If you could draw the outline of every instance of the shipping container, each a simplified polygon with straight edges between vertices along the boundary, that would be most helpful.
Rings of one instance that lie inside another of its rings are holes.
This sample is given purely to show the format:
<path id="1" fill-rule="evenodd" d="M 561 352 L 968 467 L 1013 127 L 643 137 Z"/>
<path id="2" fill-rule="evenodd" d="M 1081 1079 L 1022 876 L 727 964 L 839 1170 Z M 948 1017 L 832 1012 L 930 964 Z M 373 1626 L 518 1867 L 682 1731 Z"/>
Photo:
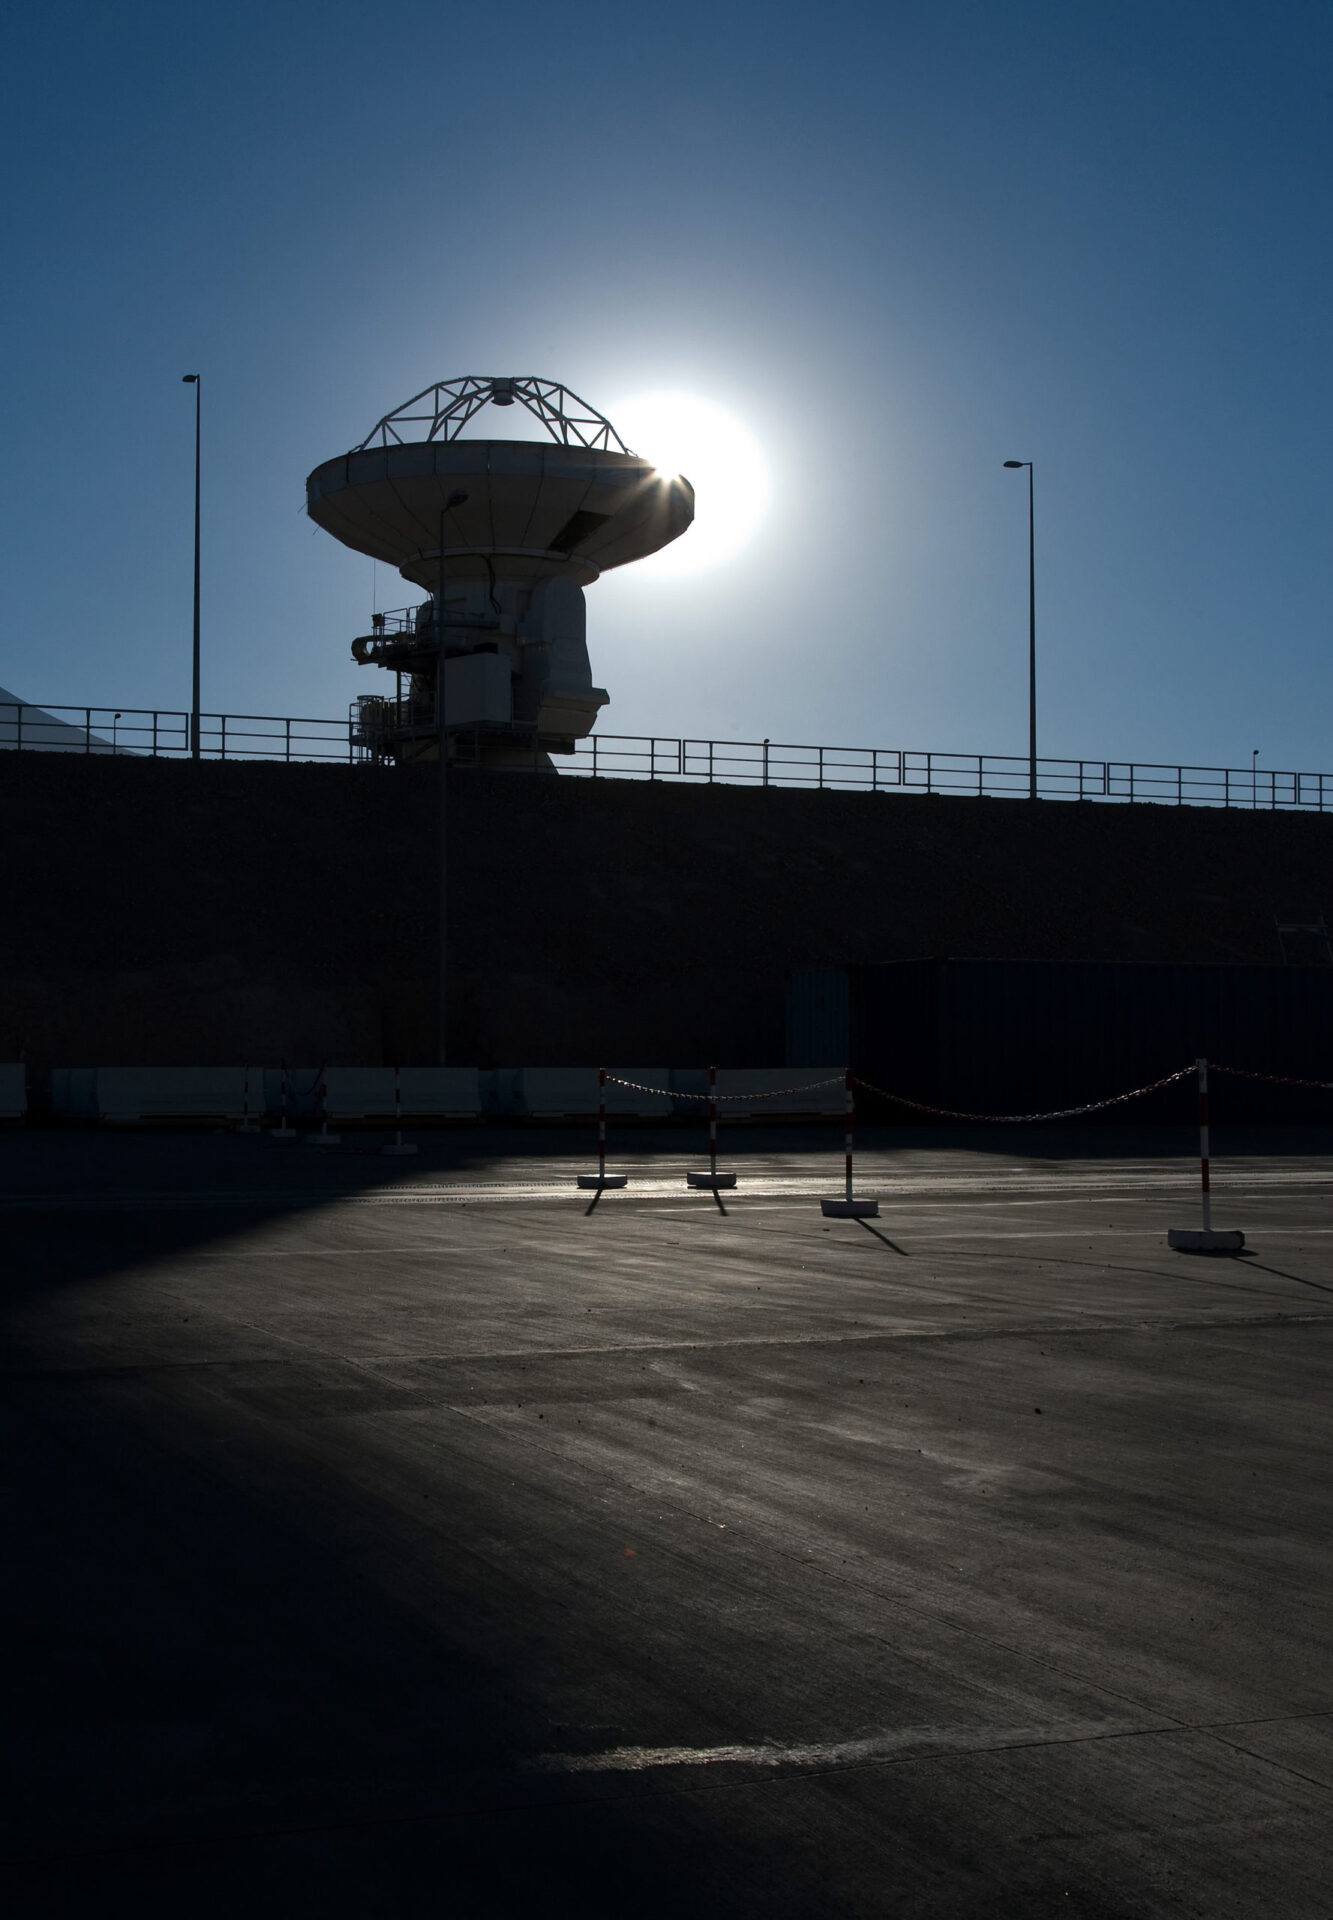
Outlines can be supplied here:
<path id="1" fill-rule="evenodd" d="M 787 1060 L 792 1067 L 845 1058 L 860 1077 L 887 1092 L 936 1107 L 977 1114 L 1031 1114 L 1080 1105 L 1147 1084 L 1203 1055 L 1219 1065 L 1322 1083 L 1333 1083 L 1333 966 L 1168 965 L 941 958 L 801 971 L 789 979 Z M 1219 1074 L 1212 1088 L 1217 1115 L 1254 1121 L 1333 1122 L 1333 1090 L 1268 1084 Z M 1193 1113 L 1193 1083 L 1168 1089 L 1101 1116 L 1131 1122 L 1187 1119 Z M 907 1108 L 866 1103 L 866 1112 L 907 1119 Z"/>

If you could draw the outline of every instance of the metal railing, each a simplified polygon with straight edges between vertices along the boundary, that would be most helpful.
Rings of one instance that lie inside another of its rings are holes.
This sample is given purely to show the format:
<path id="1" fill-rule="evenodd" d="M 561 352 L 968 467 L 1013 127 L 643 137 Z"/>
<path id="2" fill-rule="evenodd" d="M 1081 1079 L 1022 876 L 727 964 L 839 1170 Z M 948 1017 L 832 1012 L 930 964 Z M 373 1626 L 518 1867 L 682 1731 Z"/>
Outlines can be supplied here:
<path id="1" fill-rule="evenodd" d="M 0 702 L 0 749 L 166 758 L 191 757 L 190 714 L 180 711 L 51 706 Z M 355 762 L 365 757 L 353 719 L 334 720 L 306 717 L 200 714 L 199 756 L 210 759 L 258 759 Z"/>
<path id="2" fill-rule="evenodd" d="M 371 620 L 372 632 L 377 635 L 391 635 L 414 634 L 418 631 L 418 619 L 422 606 L 431 603 L 421 603 L 404 608 L 374 613 Z"/>
<path id="3" fill-rule="evenodd" d="M 577 743 L 573 761 L 562 770 L 586 776 L 858 791 L 969 795 L 975 797 L 1026 797 L 1030 788 L 1027 756 L 979 755 L 922 750 L 831 747 L 772 741 L 745 742 L 595 734 Z M 1038 793 L 1042 798 L 1290 810 L 1333 810 L 1333 775 L 1309 772 L 1047 758 L 1038 760 Z"/>
<path id="4" fill-rule="evenodd" d="M 1022 798 L 1029 792 L 1029 763 L 1026 756 L 965 754 L 922 750 L 832 747 L 766 740 L 754 742 L 595 734 L 577 742 L 573 756 L 556 756 L 560 772 L 575 776 L 853 791 Z M 1038 792 L 1041 798 L 1278 810 L 1333 811 L 1333 775 L 1289 770 L 1043 758 L 1038 761 Z M 0 748 L 180 758 L 190 755 L 190 715 L 182 711 L 0 704 Z M 385 701 L 367 726 L 354 709 L 347 719 L 219 714 L 200 715 L 200 755 L 207 758 L 359 762 L 372 757 L 376 724 L 425 723 L 423 703 Z"/>

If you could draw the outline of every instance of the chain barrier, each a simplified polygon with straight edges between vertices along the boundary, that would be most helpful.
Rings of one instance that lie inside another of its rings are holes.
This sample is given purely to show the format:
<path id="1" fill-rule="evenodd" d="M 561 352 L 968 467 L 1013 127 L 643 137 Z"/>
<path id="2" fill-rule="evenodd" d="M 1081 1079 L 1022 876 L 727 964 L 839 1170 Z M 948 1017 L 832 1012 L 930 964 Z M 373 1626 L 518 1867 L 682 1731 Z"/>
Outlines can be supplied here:
<path id="1" fill-rule="evenodd" d="M 1082 1116 L 1137 1099 L 1186 1078 L 1195 1071 L 1192 1064 L 1129 1091 L 1078 1106 L 1046 1112 L 1022 1114 L 985 1114 L 937 1107 L 892 1093 L 854 1074 L 853 1080 L 862 1090 L 909 1109 L 939 1117 L 994 1124 L 1021 1124 Z M 606 1083 L 662 1098 L 707 1104 L 713 1097 L 718 1102 L 753 1102 L 790 1097 L 844 1084 L 842 1075 L 787 1088 L 729 1094 L 696 1093 L 638 1083 L 608 1072 Z M 1322 1087 L 1327 1083 L 1284 1079 L 1280 1076 L 1253 1074 L 1244 1070 L 1217 1067 L 1217 1071 L 1233 1073 L 1256 1079 L 1281 1080 L 1285 1084 Z"/>
<path id="2" fill-rule="evenodd" d="M 788 1088 L 729 1094 L 693 1093 L 635 1083 L 608 1072 L 605 1082 L 671 1100 L 688 1100 L 707 1104 L 714 1099 L 718 1102 L 751 1102 L 783 1098 L 836 1086 L 843 1086 L 845 1076 L 841 1074 L 816 1082 Z"/>
<path id="3" fill-rule="evenodd" d="M 1191 1064 L 1138 1088 L 1087 1104 L 1050 1112 L 1021 1114 L 985 1114 L 940 1108 L 912 1100 L 877 1087 L 857 1075 L 851 1075 L 855 1084 L 866 1091 L 895 1104 L 936 1116 L 983 1123 L 1018 1124 L 1082 1116 L 1133 1100 L 1181 1080 L 1194 1073 L 1196 1068 Z"/>
<path id="4" fill-rule="evenodd" d="M 1210 1059 L 1208 1063 L 1209 1071 L 1258 1081 L 1323 1090 L 1333 1090 L 1333 1083 L 1269 1074 L 1221 1065 Z"/>

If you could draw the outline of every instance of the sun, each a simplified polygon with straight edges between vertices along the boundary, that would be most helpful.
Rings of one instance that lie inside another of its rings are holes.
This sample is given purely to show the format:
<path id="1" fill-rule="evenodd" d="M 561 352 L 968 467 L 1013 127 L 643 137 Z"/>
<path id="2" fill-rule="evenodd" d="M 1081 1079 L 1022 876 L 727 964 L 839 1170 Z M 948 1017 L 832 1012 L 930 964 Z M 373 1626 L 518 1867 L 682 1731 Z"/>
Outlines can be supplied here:
<path id="1" fill-rule="evenodd" d="M 731 560 L 748 542 L 762 520 L 772 491 L 767 464 L 758 442 L 743 423 L 719 404 L 689 392 L 663 391 L 639 395 L 617 405 L 612 415 L 627 444 L 665 474 L 685 476 L 695 489 L 695 520 L 690 530 L 636 570 L 683 577 L 712 570 Z"/>

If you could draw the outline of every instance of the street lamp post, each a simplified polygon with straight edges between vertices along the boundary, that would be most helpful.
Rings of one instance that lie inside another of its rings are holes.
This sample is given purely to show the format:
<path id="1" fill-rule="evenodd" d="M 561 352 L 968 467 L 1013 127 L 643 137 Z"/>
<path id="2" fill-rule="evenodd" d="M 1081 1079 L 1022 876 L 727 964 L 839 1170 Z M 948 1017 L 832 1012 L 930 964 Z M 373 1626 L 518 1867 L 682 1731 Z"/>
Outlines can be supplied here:
<path id="1" fill-rule="evenodd" d="M 197 374 L 182 376 L 183 383 L 195 385 L 196 411 L 194 504 L 194 558 L 192 692 L 190 727 L 190 752 L 193 759 L 200 758 L 200 468 L 201 446 L 201 379 Z"/>
<path id="2" fill-rule="evenodd" d="M 467 502 L 467 491 L 455 490 L 448 497 L 439 514 L 439 530 L 436 620 L 438 656 L 437 679 L 437 706 L 439 801 L 438 1005 L 437 1021 L 438 1065 L 447 1066 L 447 1005 L 448 855 L 447 831 L 448 809 L 448 745 L 446 727 L 445 549 L 445 518 L 447 513 Z"/>
<path id="3" fill-rule="evenodd" d="M 1035 615 L 1035 528 L 1033 463 L 1011 460 L 1004 463 L 1007 469 L 1028 469 L 1029 475 L 1029 796 L 1034 801 L 1037 797 L 1037 753 Z"/>

